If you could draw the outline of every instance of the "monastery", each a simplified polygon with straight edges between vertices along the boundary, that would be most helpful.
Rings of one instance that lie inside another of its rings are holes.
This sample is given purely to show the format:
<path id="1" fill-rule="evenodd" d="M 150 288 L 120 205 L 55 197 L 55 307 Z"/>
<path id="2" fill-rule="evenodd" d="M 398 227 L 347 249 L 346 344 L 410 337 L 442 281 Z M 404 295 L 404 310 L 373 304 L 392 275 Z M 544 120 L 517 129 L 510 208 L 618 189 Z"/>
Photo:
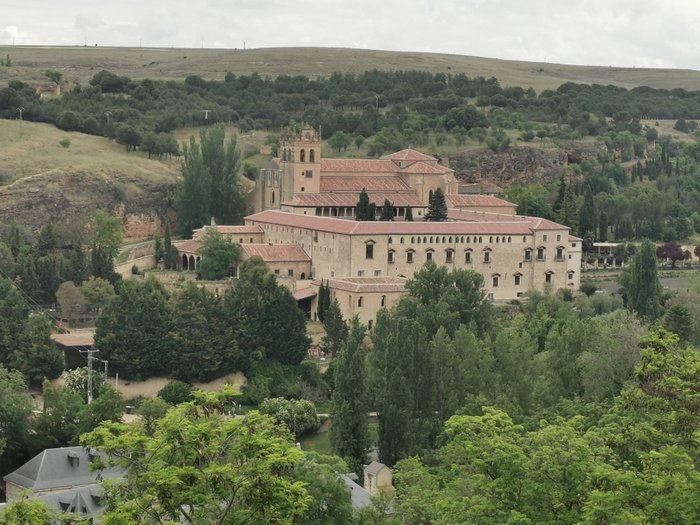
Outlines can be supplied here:
<path id="1" fill-rule="evenodd" d="M 243 226 L 218 226 L 219 232 L 242 245 L 243 259 L 258 255 L 290 290 L 310 317 L 315 318 L 317 289 L 321 282 L 327 282 L 346 319 L 358 315 L 361 321 L 371 327 L 380 308 L 391 308 L 406 292 L 404 283 L 428 261 L 450 268 L 471 269 L 483 275 L 488 298 L 498 303 L 520 298 L 527 290 L 563 289 L 579 290 L 582 240 L 570 235 L 568 227 L 541 218 L 516 215 L 516 205 L 491 195 L 462 194 L 453 170 L 443 165 L 434 157 L 409 149 L 377 159 L 322 159 L 320 137 L 312 128 L 303 128 L 300 132 L 285 135 L 280 142 L 280 157 L 274 159 L 261 171 L 254 196 L 257 213 L 247 216 Z M 386 200 L 393 204 L 394 221 L 354 221 L 355 208 L 363 189 L 376 206 L 378 217 Z M 193 241 L 178 243 L 181 270 L 196 269 L 201 238 L 208 226 L 194 232 Z M 448 208 L 448 220 L 441 222 L 427 222 L 424 217 L 431 199 L 438 188 L 443 191 Z M 409 207 L 414 220 L 405 220 Z"/>

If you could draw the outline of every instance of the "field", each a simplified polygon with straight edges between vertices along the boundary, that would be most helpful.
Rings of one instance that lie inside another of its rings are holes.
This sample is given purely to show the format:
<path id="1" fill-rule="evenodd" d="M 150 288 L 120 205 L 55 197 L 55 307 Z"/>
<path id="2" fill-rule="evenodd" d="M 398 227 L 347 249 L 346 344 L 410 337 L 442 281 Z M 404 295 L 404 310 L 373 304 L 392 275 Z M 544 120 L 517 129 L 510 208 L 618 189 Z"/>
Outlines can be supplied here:
<path id="1" fill-rule="evenodd" d="M 333 72 L 360 72 L 372 69 L 389 70 L 418 70 L 498 78 L 504 86 L 532 87 L 538 91 L 555 88 L 565 82 L 610 84 L 628 88 L 643 85 L 659 88 L 684 88 L 690 90 L 700 90 L 700 72 L 692 70 L 676 70 L 564 65 L 560 64 L 514 61 L 460 55 L 333 48 L 267 48 L 243 50 L 218 49 L 137 48 L 6 46 L 0 48 L 0 55 L 10 54 L 12 67 L 0 69 L 0 86 L 13 79 L 36 82 L 47 81 L 42 72 L 48 69 L 61 71 L 67 81 L 85 83 L 96 73 L 104 69 L 136 79 L 148 78 L 181 80 L 190 75 L 198 75 L 208 79 L 222 79 L 228 71 L 239 75 L 257 72 L 262 76 L 305 75 L 312 78 L 329 76 Z"/>

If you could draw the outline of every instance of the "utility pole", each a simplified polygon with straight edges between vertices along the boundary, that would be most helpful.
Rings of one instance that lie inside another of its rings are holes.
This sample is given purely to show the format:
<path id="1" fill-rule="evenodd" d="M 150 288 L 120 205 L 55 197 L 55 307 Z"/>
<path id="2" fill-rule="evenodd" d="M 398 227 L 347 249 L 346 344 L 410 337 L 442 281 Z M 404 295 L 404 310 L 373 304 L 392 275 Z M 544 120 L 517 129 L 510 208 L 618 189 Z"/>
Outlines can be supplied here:
<path id="1" fill-rule="evenodd" d="M 109 125 L 110 121 L 111 112 L 109 111 L 105 111 L 104 114 L 106 117 L 107 125 Z"/>
<path id="2" fill-rule="evenodd" d="M 93 400 L 93 368 L 94 354 L 99 352 L 99 349 L 87 349 L 89 350 L 80 351 L 81 354 L 86 354 L 87 358 L 88 377 L 87 394 L 87 404 L 90 405 Z M 105 363 L 105 373 L 106 371 L 106 360 Z"/>
<path id="3" fill-rule="evenodd" d="M 202 110 L 202 111 L 204 114 L 205 125 L 208 124 L 208 116 L 211 111 L 211 110 L 206 109 L 208 110 Z"/>
<path id="4" fill-rule="evenodd" d="M 19 113 L 19 120 L 22 121 L 23 119 L 23 114 L 24 108 L 20 106 L 20 107 L 17 108 L 17 110 Z"/>

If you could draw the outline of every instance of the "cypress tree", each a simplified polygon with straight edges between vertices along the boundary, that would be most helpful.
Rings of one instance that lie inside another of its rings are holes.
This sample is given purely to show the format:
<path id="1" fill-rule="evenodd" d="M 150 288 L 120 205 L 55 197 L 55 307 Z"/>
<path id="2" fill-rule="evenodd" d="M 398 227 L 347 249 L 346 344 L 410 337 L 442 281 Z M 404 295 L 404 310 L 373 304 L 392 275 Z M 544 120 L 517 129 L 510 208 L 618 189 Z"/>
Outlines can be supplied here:
<path id="1" fill-rule="evenodd" d="M 584 192 L 584 201 L 579 214 L 579 233 L 584 239 L 590 234 L 595 234 L 596 226 L 596 218 L 595 207 L 591 190 L 589 185 L 587 185 Z"/>
<path id="2" fill-rule="evenodd" d="M 387 199 L 385 199 L 381 212 L 380 221 L 394 221 L 394 207 L 392 203 Z"/>
<path id="3" fill-rule="evenodd" d="M 331 442 L 334 453 L 345 460 L 353 472 L 360 473 L 366 458 L 366 453 L 369 442 L 367 418 L 368 402 L 366 380 L 366 350 L 363 343 L 365 330 L 356 316 L 352 321 L 348 338 L 336 362 L 335 377 L 335 388 L 332 395 L 331 414 L 333 422 L 331 429 Z"/>
<path id="4" fill-rule="evenodd" d="M 173 269 L 175 265 L 174 256 L 174 252 L 172 244 L 170 228 L 168 220 L 166 221 L 164 238 L 163 245 L 164 267 L 167 269 Z"/>
<path id="5" fill-rule="evenodd" d="M 374 220 L 370 215 L 370 204 L 369 197 L 365 189 L 363 188 L 359 195 L 359 199 L 356 208 L 356 217 L 355 217 L 357 221 L 363 221 Z"/>
<path id="6" fill-rule="evenodd" d="M 325 285 L 322 279 L 319 289 L 317 304 L 317 314 L 318 318 L 322 323 L 325 321 L 326 313 L 330 305 L 330 290 L 327 283 Z"/>
<path id="7" fill-rule="evenodd" d="M 661 287 L 658 277 L 656 255 L 656 248 L 653 242 L 645 239 L 632 264 L 622 276 L 621 281 L 625 289 L 628 309 L 638 314 L 641 318 L 653 321 L 661 315 Z"/>
<path id="8" fill-rule="evenodd" d="M 448 214 L 447 207 L 444 195 L 441 188 L 437 188 L 429 204 L 428 210 L 425 217 L 427 221 L 438 222 L 446 221 Z"/>
<path id="9" fill-rule="evenodd" d="M 322 346 L 325 353 L 329 353 L 333 359 L 342 347 L 347 339 L 348 335 L 348 327 L 342 315 L 338 301 L 334 299 L 327 308 L 324 314 L 323 325 L 326 333 L 322 341 Z"/>
<path id="10" fill-rule="evenodd" d="M 606 213 L 603 210 L 600 214 L 598 222 L 598 242 L 606 242 L 608 237 L 608 218 Z"/>
<path id="11" fill-rule="evenodd" d="M 410 206 L 406 208 L 405 220 L 411 222 L 413 221 L 413 216 L 412 209 Z"/>

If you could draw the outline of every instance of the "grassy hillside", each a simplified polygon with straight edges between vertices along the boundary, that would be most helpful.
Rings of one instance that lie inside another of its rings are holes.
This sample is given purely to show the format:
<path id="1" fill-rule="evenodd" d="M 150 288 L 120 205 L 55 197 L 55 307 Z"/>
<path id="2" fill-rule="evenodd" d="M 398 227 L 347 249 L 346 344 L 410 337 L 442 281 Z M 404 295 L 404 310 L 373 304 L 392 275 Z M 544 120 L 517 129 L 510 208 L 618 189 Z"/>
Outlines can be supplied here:
<path id="1" fill-rule="evenodd" d="M 173 181 L 175 173 L 179 172 L 179 161 L 175 160 L 167 162 L 150 160 L 141 154 L 127 154 L 123 146 L 104 138 L 78 133 L 63 132 L 52 125 L 27 122 L 3 120 L 0 126 L 0 184 L 5 185 L 30 177 L 35 177 L 51 172 L 55 174 L 79 171 L 88 171 L 94 173 L 113 174 L 137 180 L 142 180 L 154 183 Z"/>
<path id="2" fill-rule="evenodd" d="M 67 80 L 85 82 L 101 69 L 138 79 L 145 78 L 182 79 L 189 75 L 198 75 L 210 79 L 222 79 L 228 70 L 237 74 L 258 73 L 262 75 L 300 74 L 312 77 L 329 75 L 333 72 L 358 72 L 372 69 L 389 70 L 421 70 L 433 72 L 458 73 L 463 72 L 470 76 L 497 77 L 503 85 L 530 87 L 540 90 L 555 88 L 565 82 L 611 84 L 628 88 L 643 85 L 659 88 L 682 88 L 700 91 L 700 71 L 582 66 L 502 60 L 445 54 L 401 52 L 334 48 L 266 48 L 245 50 L 152 48 L 24 47 L 7 47 L 0 48 L 0 55 L 10 54 L 13 65 L 9 68 L 0 68 L 0 85 L 14 78 L 27 81 L 44 81 L 43 70 L 50 69 L 61 71 Z"/>

